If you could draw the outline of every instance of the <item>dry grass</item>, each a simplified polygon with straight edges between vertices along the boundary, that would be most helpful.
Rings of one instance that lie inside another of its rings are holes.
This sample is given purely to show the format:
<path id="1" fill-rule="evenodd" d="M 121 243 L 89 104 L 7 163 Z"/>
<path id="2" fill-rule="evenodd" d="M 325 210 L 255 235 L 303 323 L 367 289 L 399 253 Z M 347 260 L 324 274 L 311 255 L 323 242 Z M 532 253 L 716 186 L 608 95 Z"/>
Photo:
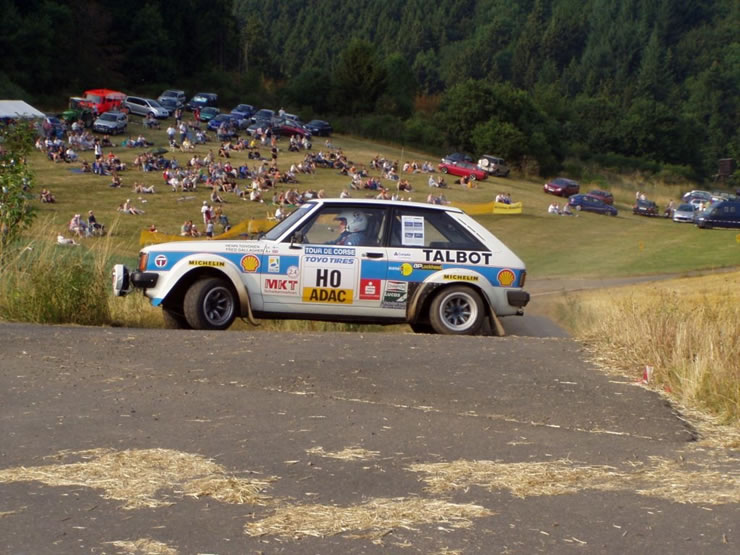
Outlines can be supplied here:
<path id="1" fill-rule="evenodd" d="M 602 466 L 576 466 L 573 462 L 565 460 L 529 463 L 499 463 L 491 461 L 478 461 L 460 460 L 447 463 L 417 464 L 410 466 L 409 470 L 426 474 L 424 481 L 429 492 L 439 494 L 459 490 L 465 490 L 474 485 L 482 487 L 490 491 L 508 489 L 514 496 L 522 498 L 543 495 L 562 495 L 587 489 L 618 490 L 617 484 L 625 476 L 612 467 Z"/>
<path id="2" fill-rule="evenodd" d="M 349 447 L 337 452 L 327 452 L 320 446 L 306 450 L 307 454 L 317 455 L 322 457 L 343 460 L 368 460 L 376 458 L 380 455 L 378 451 L 371 451 L 357 447 Z"/>
<path id="3" fill-rule="evenodd" d="M 476 461 L 460 460 L 448 463 L 418 464 L 410 466 L 409 470 L 425 474 L 424 480 L 430 493 L 441 494 L 462 490 L 475 486 L 491 491 L 508 490 L 516 497 L 545 496 L 569 494 L 588 489 L 607 491 L 633 491 L 641 495 L 665 499 L 673 502 L 711 505 L 740 502 L 740 475 L 733 460 L 703 455 L 700 462 L 684 460 L 674 461 L 652 456 L 648 465 L 636 465 L 630 472 L 624 472 L 608 466 L 581 465 L 568 460 L 526 463 L 501 463 L 490 461 Z"/>
<path id="4" fill-rule="evenodd" d="M 76 456 L 82 458 L 84 462 L 33 467 L 20 467 L 0 470 L 0 482 L 38 481 L 51 486 L 80 486 L 103 490 L 104 498 L 123 502 L 123 509 L 151 508 L 173 504 L 172 496 L 183 494 L 195 497 L 209 496 L 226 503 L 263 505 L 269 498 L 262 494 L 272 480 L 250 480 L 228 476 L 221 466 L 201 456 L 164 449 L 113 451 L 105 448 L 73 453 L 61 453 L 61 457 Z M 170 494 L 166 495 L 164 490 L 170 490 Z"/>
<path id="5" fill-rule="evenodd" d="M 245 533 L 251 536 L 282 536 L 298 539 L 308 536 L 317 537 L 325 537 L 351 532 L 367 532 L 372 537 L 379 538 L 397 528 L 415 530 L 417 526 L 433 524 L 454 529 L 471 527 L 472 523 L 471 519 L 484 517 L 495 514 L 483 507 L 472 504 L 454 504 L 439 500 L 412 498 L 397 498 L 391 499 L 377 498 L 355 506 L 343 507 L 320 505 L 298 505 L 278 508 L 270 517 L 245 525 Z"/>
<path id="6" fill-rule="evenodd" d="M 117 553 L 129 555 L 177 555 L 179 551 L 170 547 L 165 544 L 148 538 L 132 541 L 116 541 L 106 542 L 120 549 Z"/>
<path id="7" fill-rule="evenodd" d="M 561 305 L 562 322 L 570 328 L 574 336 L 584 342 L 599 365 L 637 379 L 641 378 L 646 365 L 654 368 L 653 385 L 670 392 L 672 397 L 681 405 L 708 413 L 723 423 L 737 428 L 740 423 L 740 272 L 661 282 L 611 290 L 586 292 L 570 295 L 566 304 Z"/>

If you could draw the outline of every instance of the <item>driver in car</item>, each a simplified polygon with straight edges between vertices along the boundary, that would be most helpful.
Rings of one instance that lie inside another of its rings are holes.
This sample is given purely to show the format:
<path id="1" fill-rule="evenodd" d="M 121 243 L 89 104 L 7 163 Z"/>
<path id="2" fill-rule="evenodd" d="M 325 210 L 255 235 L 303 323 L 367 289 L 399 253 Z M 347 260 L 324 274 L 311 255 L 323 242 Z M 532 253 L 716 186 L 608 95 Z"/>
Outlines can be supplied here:
<path id="1" fill-rule="evenodd" d="M 336 239 L 327 243 L 330 244 L 352 246 L 359 246 L 363 244 L 368 223 L 366 215 L 358 210 L 348 210 L 340 213 L 334 219 L 338 224 L 340 233 Z"/>

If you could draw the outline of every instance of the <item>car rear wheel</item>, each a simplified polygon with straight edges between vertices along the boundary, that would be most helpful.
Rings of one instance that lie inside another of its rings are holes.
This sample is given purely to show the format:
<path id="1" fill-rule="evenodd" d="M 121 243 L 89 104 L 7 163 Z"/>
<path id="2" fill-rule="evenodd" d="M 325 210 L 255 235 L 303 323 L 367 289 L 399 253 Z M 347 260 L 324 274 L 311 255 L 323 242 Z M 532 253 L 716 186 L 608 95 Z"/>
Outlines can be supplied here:
<path id="1" fill-rule="evenodd" d="M 582 209 L 582 206 L 580 205 L 576 205 L 576 209 L 579 211 L 583 210 Z"/>
<path id="2" fill-rule="evenodd" d="M 468 286 L 453 286 L 443 289 L 432 301 L 429 315 L 432 328 L 439 334 L 458 335 L 472 335 L 478 331 L 485 316 L 484 304 L 479 294 Z"/>
<path id="3" fill-rule="evenodd" d="M 194 329 L 217 330 L 227 329 L 233 322 L 236 316 L 237 304 L 237 297 L 230 285 L 224 280 L 220 278 L 207 278 L 195 282 L 188 290 L 185 296 L 183 305 L 186 321 Z"/>

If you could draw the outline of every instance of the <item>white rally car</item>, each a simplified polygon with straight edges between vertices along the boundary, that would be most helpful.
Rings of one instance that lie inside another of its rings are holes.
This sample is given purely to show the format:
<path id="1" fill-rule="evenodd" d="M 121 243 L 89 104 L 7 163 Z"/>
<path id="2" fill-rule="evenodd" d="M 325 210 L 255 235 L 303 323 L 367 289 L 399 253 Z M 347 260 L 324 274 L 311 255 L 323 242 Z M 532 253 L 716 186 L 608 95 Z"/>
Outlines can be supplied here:
<path id="1" fill-rule="evenodd" d="M 227 329 L 238 316 L 256 324 L 256 318 L 281 318 L 385 324 L 409 323 L 415 331 L 448 334 L 504 333 L 497 317 L 521 314 L 530 297 L 523 289 L 526 273 L 525 264 L 488 230 L 457 208 L 416 203 L 345 199 L 323 199 L 307 202 L 257 240 L 215 240 L 172 242 L 145 247 L 140 253 L 136 272 L 118 264 L 113 269 L 113 292 L 120 297 L 139 287 L 155 306 L 161 306 L 167 327 L 202 329 Z"/>

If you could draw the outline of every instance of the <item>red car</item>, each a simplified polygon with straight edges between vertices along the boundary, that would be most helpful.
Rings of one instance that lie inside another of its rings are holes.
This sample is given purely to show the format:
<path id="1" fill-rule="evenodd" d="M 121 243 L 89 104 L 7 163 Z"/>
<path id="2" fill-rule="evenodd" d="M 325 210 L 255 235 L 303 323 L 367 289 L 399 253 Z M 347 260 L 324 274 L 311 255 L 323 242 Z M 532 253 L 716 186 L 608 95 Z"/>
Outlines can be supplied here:
<path id="1" fill-rule="evenodd" d="M 544 184 L 544 192 L 559 196 L 566 197 L 579 193 L 580 185 L 576 182 L 566 178 L 559 177 Z"/>
<path id="2" fill-rule="evenodd" d="M 613 205 L 613 196 L 610 192 L 602 190 L 593 190 L 588 193 L 588 195 L 597 198 L 606 204 Z"/>
<path id="3" fill-rule="evenodd" d="M 305 136 L 311 138 L 312 134 L 310 130 L 306 128 L 303 124 L 294 120 L 287 118 L 278 118 L 273 121 L 273 131 L 277 131 L 281 136 L 288 136 L 297 135 L 301 137 Z"/>
<path id="4" fill-rule="evenodd" d="M 470 176 L 477 180 L 483 180 L 487 178 L 488 173 L 480 169 L 473 163 L 461 160 L 457 161 L 444 160 L 438 165 L 438 169 L 443 173 L 463 177 Z"/>

